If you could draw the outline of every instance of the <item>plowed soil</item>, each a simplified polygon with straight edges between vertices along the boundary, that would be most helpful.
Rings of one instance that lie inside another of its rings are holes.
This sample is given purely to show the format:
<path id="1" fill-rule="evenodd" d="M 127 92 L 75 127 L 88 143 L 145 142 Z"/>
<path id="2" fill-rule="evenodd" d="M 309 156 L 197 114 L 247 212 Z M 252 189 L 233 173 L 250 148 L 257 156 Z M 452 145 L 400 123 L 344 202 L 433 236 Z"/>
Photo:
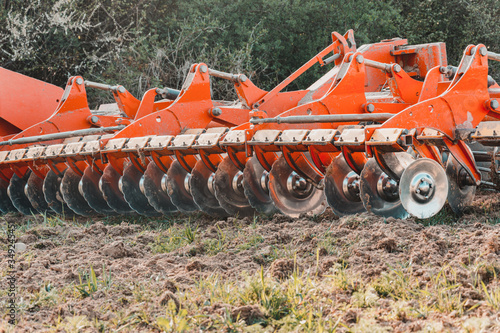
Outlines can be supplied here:
<path id="1" fill-rule="evenodd" d="M 8 268 L 5 260 L 1 261 L 0 331 L 122 331 L 245 331 L 359 331 L 372 332 L 441 331 L 500 332 L 500 223 L 500 195 L 487 192 L 478 195 L 464 216 L 458 217 L 446 210 L 430 220 L 381 218 L 367 213 L 339 218 L 329 211 L 319 216 L 293 219 L 280 215 L 269 217 L 216 219 L 203 214 L 177 215 L 158 220 L 135 217 L 80 218 L 28 217 L 10 214 L 1 218 L 0 227 L 5 231 L 9 220 L 16 225 L 16 241 L 28 247 L 16 254 L 16 327 L 8 324 L 6 282 Z M 4 231 L 1 236 L 2 252 L 6 253 L 7 239 Z"/>

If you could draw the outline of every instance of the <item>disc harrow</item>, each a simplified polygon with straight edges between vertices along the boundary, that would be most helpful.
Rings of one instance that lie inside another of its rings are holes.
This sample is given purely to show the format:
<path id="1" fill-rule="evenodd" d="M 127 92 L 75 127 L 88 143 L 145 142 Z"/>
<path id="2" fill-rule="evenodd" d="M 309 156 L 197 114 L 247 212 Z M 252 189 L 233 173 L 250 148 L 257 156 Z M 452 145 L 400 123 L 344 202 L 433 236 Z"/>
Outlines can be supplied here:
<path id="1" fill-rule="evenodd" d="M 477 186 L 499 190 L 500 102 L 500 87 L 488 74 L 488 60 L 500 61 L 500 55 L 489 51 L 483 44 L 467 46 L 459 66 L 448 66 L 444 43 L 409 45 L 405 39 L 392 39 L 357 47 L 351 30 L 344 35 L 332 32 L 332 43 L 271 90 L 260 90 L 246 75 L 222 72 L 202 63 L 193 64 L 180 90 L 169 88 L 151 88 L 138 100 L 121 85 L 110 85 L 86 81 L 80 76 L 71 77 L 64 90 L 0 68 L 0 119 L 0 212 L 9 212 L 76 215 L 138 214 L 147 216 L 198 211 L 220 217 L 281 213 L 294 217 L 304 214 L 320 214 L 328 207 L 339 216 L 368 212 L 385 217 L 405 218 L 412 216 L 423 219 L 433 217 L 447 203 L 455 213 L 461 214 L 474 197 Z M 312 85 L 302 90 L 285 90 L 291 83 L 316 64 L 331 68 Z M 221 101 L 212 99 L 210 85 L 214 78 L 231 81 L 238 97 L 237 101 Z M 114 96 L 115 103 L 102 105 L 92 112 L 88 105 L 86 88 L 106 90 Z"/>

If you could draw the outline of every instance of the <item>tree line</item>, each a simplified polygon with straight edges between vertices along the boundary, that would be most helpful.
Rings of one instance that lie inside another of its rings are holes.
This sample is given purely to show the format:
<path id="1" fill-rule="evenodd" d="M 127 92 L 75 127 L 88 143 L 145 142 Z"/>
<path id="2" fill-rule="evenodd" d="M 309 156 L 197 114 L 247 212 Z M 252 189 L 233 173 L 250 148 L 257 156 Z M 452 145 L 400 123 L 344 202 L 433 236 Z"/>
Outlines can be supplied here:
<path id="1" fill-rule="evenodd" d="M 500 2 L 496 0 L 300 0 L 59 0 L 4 0 L 0 12 L 0 66 L 58 85 L 63 86 L 70 75 L 81 75 L 90 80 L 124 85 L 137 97 L 152 86 L 179 88 L 191 64 L 203 61 L 213 68 L 225 71 L 246 73 L 259 87 L 270 89 L 320 50 L 331 42 L 331 31 L 337 31 L 342 34 L 349 29 L 354 29 L 357 46 L 395 37 L 407 38 L 411 44 L 442 41 L 446 43 L 449 63 L 457 65 L 467 44 L 484 43 L 490 50 L 500 52 Z M 227 82 L 213 85 L 214 95 L 219 98 L 234 98 Z M 289 88 L 303 87 L 316 77 L 320 69 L 315 68 Z M 500 73 L 496 66 L 492 74 Z"/>

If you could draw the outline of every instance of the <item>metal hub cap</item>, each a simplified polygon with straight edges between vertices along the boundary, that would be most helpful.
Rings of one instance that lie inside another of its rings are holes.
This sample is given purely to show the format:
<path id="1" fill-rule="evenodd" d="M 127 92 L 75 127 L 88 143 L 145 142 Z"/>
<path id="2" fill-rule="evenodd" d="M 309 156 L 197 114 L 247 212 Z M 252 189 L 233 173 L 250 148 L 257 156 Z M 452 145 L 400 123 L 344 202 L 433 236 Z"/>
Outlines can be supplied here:
<path id="1" fill-rule="evenodd" d="M 269 172 L 265 170 L 264 170 L 260 179 L 260 184 L 262 189 L 267 193 L 269 193 L 268 182 L 269 184 Z"/>
<path id="2" fill-rule="evenodd" d="M 139 188 L 142 194 L 146 195 L 145 190 L 145 186 L 144 184 L 145 178 L 144 174 L 143 176 L 141 176 L 139 183 Z"/>
<path id="3" fill-rule="evenodd" d="M 83 183 L 82 179 L 83 179 L 82 177 L 79 181 L 78 186 L 78 190 L 81 195 L 84 196 Z"/>
<path id="4" fill-rule="evenodd" d="M 240 192 L 243 196 L 244 194 L 242 180 L 243 182 L 243 172 L 240 171 L 234 175 L 232 182 L 232 186 L 234 190 L 235 191 Z"/>
<path id="5" fill-rule="evenodd" d="M 353 171 L 350 172 L 350 173 L 345 176 L 347 177 L 345 177 L 342 185 L 344 194 L 348 199 L 353 200 L 359 200 L 359 195 L 360 191 L 359 186 L 359 175 L 357 174 Z"/>
<path id="6" fill-rule="evenodd" d="M 123 192 L 123 177 L 120 177 L 119 180 L 118 185 L 120 192 L 124 193 Z"/>
<path id="7" fill-rule="evenodd" d="M 186 174 L 186 175 L 184 179 L 184 187 L 189 194 L 190 192 L 190 182 L 191 174 L 190 173 Z"/>
<path id="8" fill-rule="evenodd" d="M 434 179 L 428 173 L 422 173 L 417 175 L 413 178 L 411 183 L 410 188 L 412 195 L 415 200 L 423 203 L 427 201 L 432 199 L 435 189 L 434 183 Z"/>
<path id="9" fill-rule="evenodd" d="M 289 176 L 287 180 L 287 188 L 288 190 L 294 197 L 299 198 L 305 198 L 310 194 L 312 189 L 312 185 L 308 183 L 305 179 L 294 172 L 292 172 Z"/>
<path id="10" fill-rule="evenodd" d="M 448 178 L 444 169 L 439 163 L 433 160 L 425 158 L 422 158 L 415 161 L 406 168 L 400 180 L 400 194 L 401 202 L 405 209 L 412 215 L 418 218 L 428 218 L 433 216 L 441 210 L 447 199 L 449 191 L 449 185 Z"/>
<path id="11" fill-rule="evenodd" d="M 161 180 L 161 189 L 166 193 L 168 193 L 167 180 L 167 174 L 164 174 Z"/>
<path id="12" fill-rule="evenodd" d="M 208 179 L 207 182 L 208 188 L 211 194 L 214 195 L 215 195 L 214 181 L 215 177 L 215 173 L 212 173 Z"/>
<path id="13" fill-rule="evenodd" d="M 385 200 L 389 202 L 394 202 L 398 200 L 399 199 L 398 186 L 397 182 L 388 176 L 387 174 L 383 173 L 379 178 L 378 182 L 377 183 L 377 190 L 380 196 Z"/>

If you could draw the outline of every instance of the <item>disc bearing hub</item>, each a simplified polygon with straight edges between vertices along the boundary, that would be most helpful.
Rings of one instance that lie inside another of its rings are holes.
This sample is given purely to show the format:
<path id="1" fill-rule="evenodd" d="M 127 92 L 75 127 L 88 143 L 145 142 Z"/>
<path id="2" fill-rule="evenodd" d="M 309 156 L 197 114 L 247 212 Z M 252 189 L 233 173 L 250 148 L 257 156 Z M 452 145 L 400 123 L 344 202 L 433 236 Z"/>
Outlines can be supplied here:
<path id="1" fill-rule="evenodd" d="M 398 184 L 394 179 L 390 178 L 387 174 L 383 173 L 379 178 L 377 184 L 377 190 L 380 196 L 380 197 L 389 202 L 394 202 L 398 200 L 399 198 L 398 188 Z"/>
<path id="2" fill-rule="evenodd" d="M 359 180 L 359 175 L 357 174 L 353 171 L 352 171 L 348 173 L 344 179 L 342 186 L 345 197 L 353 201 L 358 201 L 360 200 L 359 193 L 360 195 Z"/>
<path id="3" fill-rule="evenodd" d="M 414 200 L 423 203 L 432 200 L 435 192 L 435 183 L 433 177 L 427 173 L 418 173 L 412 180 L 410 184 L 410 189 L 412 196 Z"/>
<path id="4" fill-rule="evenodd" d="M 234 191 L 242 194 L 243 195 L 244 195 L 244 191 L 242 181 L 243 183 L 243 172 L 239 171 L 234 175 L 234 176 L 232 180 L 232 186 Z"/>
<path id="5" fill-rule="evenodd" d="M 305 180 L 307 179 L 305 179 L 294 172 L 292 172 L 289 176 L 287 180 L 287 188 L 288 190 L 294 197 L 299 198 L 305 198 L 309 196 L 312 190 L 312 185 Z"/>

